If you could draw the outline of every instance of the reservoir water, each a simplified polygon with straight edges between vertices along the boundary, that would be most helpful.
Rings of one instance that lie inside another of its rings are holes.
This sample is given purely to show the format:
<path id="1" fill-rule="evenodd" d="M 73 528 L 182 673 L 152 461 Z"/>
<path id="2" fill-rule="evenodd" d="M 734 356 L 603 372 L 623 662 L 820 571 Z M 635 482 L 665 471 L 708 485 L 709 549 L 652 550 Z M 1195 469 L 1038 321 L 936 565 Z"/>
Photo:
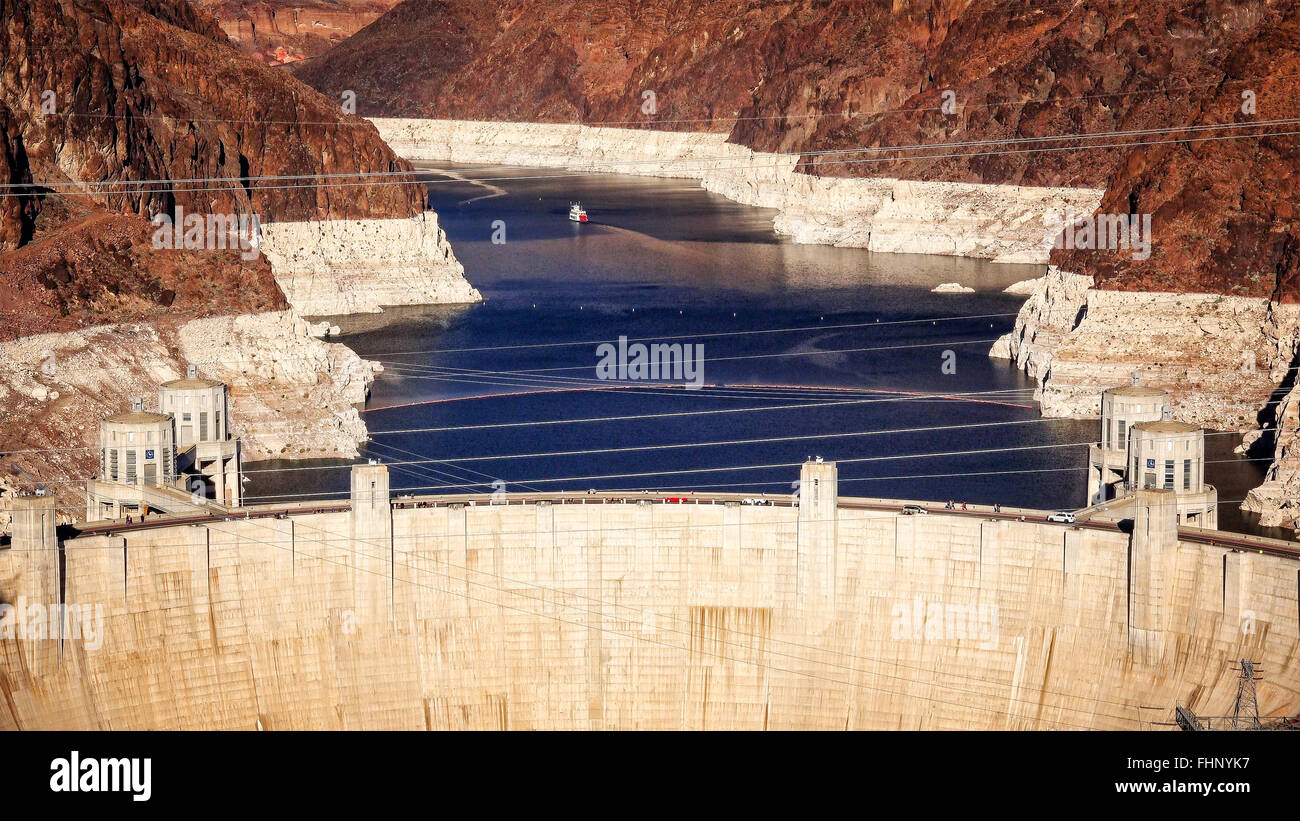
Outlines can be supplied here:
<path id="1" fill-rule="evenodd" d="M 395 492 L 483 492 L 493 490 L 702 489 L 789 494 L 801 460 L 816 454 L 839 463 L 841 494 L 1076 509 L 1084 503 L 1086 445 L 1098 435 L 1095 420 L 1041 420 L 1029 378 L 986 353 L 995 338 L 1010 329 L 1023 298 L 1001 292 L 1009 283 L 1041 275 L 1041 268 L 946 257 L 897 255 L 793 243 L 773 233 L 772 211 L 739 205 L 686 181 L 548 171 L 455 166 L 427 172 L 431 202 L 483 304 L 389 309 L 382 314 L 334 318 L 346 346 L 385 365 L 363 415 L 373 437 L 362 456 L 388 462 Z M 597 380 L 598 345 L 618 340 L 703 345 L 702 388 Z M 250 501 L 275 501 L 279 494 L 347 495 L 347 469 L 325 469 L 331 462 L 250 463 Z M 1237 500 L 1262 479 L 1263 466 L 1232 454 L 1238 436 L 1209 435 L 1207 475 L 1224 500 Z M 1233 503 L 1220 506 L 1221 527 L 1257 531 Z M 580 225 L 566 219 L 571 200 L 583 202 L 591 221 Z M 975 290 L 934 294 L 930 289 L 950 281 Z"/>

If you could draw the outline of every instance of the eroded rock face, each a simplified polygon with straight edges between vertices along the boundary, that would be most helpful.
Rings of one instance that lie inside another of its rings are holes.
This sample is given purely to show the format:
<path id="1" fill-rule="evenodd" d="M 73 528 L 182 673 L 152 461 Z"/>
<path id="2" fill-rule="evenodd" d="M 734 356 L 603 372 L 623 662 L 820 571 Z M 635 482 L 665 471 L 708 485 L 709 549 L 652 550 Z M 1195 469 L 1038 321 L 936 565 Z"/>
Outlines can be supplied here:
<path id="1" fill-rule="evenodd" d="M 1040 383 L 1039 396 L 1045 416 L 1097 417 L 1102 390 L 1128 383 L 1133 373 L 1140 373 L 1143 384 L 1170 391 L 1175 418 L 1218 430 L 1250 431 L 1257 426 L 1273 392 L 1287 377 L 1300 336 L 1300 306 L 1278 305 L 1264 299 L 1205 294 L 1185 294 L 1162 292 L 1116 292 L 1093 288 L 1090 278 L 1052 268 L 1037 284 L 1017 318 L 1014 330 L 996 343 L 990 355 L 1008 358 Z"/>
<path id="2" fill-rule="evenodd" d="M 7 106 L 0 102 L 0 182 L 11 185 L 26 185 L 32 182 L 30 169 L 19 123 Z M 19 195 L 0 198 L 0 249 L 16 247 L 29 239 L 33 230 L 38 207 L 34 198 L 21 195 L 20 189 L 9 192 Z"/>
<path id="3" fill-rule="evenodd" d="M 1280 399 L 1264 434 L 1272 439 L 1272 463 L 1262 485 L 1250 491 L 1241 508 L 1259 514 L 1261 525 L 1287 527 L 1300 529 L 1300 388 L 1293 387 Z"/>
<path id="4" fill-rule="evenodd" d="M 236 179 L 269 175 L 303 175 L 404 171 L 410 168 L 386 148 L 370 124 L 342 113 L 338 100 L 328 100 L 285 75 L 236 52 L 211 17 L 185 3 L 138 3 L 116 0 L 81 3 L 70 0 L 0 0 L 5 27 L 0 42 L 0 98 L 21 141 L 7 139 L 6 157 L 25 156 L 26 167 L 9 173 L 29 173 L 35 181 L 73 182 L 85 200 L 102 207 L 149 216 L 181 206 L 193 213 L 258 214 L 263 221 L 321 218 L 406 217 L 420 212 L 424 200 L 418 185 L 328 187 L 310 179 L 301 184 L 271 188 Z M 201 184 L 166 186 L 140 182 L 185 178 L 212 180 Z"/>
<path id="5" fill-rule="evenodd" d="M 310 336 L 307 323 L 290 311 L 203 318 L 186 322 L 118 324 L 29 336 L 0 345 L 0 450 L 13 451 L 0 460 L 0 490 L 48 488 L 71 521 L 84 514 L 84 479 L 98 473 L 98 425 L 101 418 L 129 407 L 132 397 L 145 397 L 147 408 L 156 407 L 157 385 L 184 375 L 187 364 L 196 364 L 203 375 L 223 381 L 229 386 L 232 434 L 242 437 L 245 457 L 252 460 L 274 457 L 354 457 L 367 432 L 355 406 L 364 401 L 379 365 L 363 360 L 343 345 L 322 342 Z"/>
<path id="6" fill-rule="evenodd" d="M 246 258 L 237 250 L 177 250 L 155 248 L 151 240 L 156 227 L 139 215 L 89 209 L 71 218 L 61 229 L 39 233 L 34 241 L 15 251 L 0 254 L 0 299 L 10 312 L 0 324 L 0 342 L 31 334 L 65 331 L 78 326 L 165 319 L 169 322 L 226 312 L 245 313 L 283 310 L 288 305 L 264 256 Z"/>
<path id="7" fill-rule="evenodd" d="M 1051 244 L 1045 240 L 1042 216 L 1046 211 L 1092 211 L 1104 192 L 1095 189 L 1051 188 L 875 178 L 820 177 L 795 172 L 796 157 L 753 151 L 725 140 L 725 135 L 561 124 L 375 118 L 380 134 L 404 158 L 423 161 L 555 167 L 581 171 L 695 179 L 706 189 L 745 204 L 777 209 L 773 229 L 797 242 L 864 248 L 885 252 L 962 256 L 1020 263 L 1046 263 Z"/>
<path id="8" fill-rule="evenodd" d="M 24 324 L 0 323 L 0 338 L 108 321 L 139 321 L 170 312 L 182 317 L 281 309 L 286 303 L 265 262 L 214 247 L 193 253 L 158 249 L 151 241 L 147 219 L 178 212 L 272 221 L 413 218 L 422 213 L 424 192 L 370 125 L 283 73 L 236 52 L 211 16 L 187 3 L 53 0 L 0 0 L 4 26 L 0 33 L 0 177 L 11 183 L 41 183 L 31 197 L 4 198 L 0 205 L 0 289 Z M 355 174 L 379 174 L 373 185 L 335 185 L 335 181 L 356 182 Z M 277 174 L 303 179 L 260 184 L 255 178 Z M 203 182 L 166 183 L 184 178 Z"/>
<path id="9" fill-rule="evenodd" d="M 491 5 L 467 1 L 408 0 L 324 55 L 295 68 L 296 75 L 332 96 L 353 88 L 362 114 L 397 117 L 579 123 L 718 132 L 748 149 L 803 153 L 798 170 L 805 174 L 1107 189 L 1106 213 L 1153 213 L 1156 249 L 1150 261 L 1094 253 L 1053 258 L 1063 269 L 1094 277 L 1101 288 L 1213 292 L 1294 301 L 1298 296 L 1296 227 L 1297 135 L 1128 147 L 1112 144 L 1144 140 L 1090 140 L 1099 149 L 1007 152 L 996 146 L 892 154 L 818 155 L 809 152 L 1181 127 L 1294 116 L 1297 106 L 1300 14 L 1295 0 L 1190 3 L 1099 0 L 1044 5 L 1026 0 L 935 0 L 867 4 L 843 0 L 774 4 L 750 0 L 671 2 L 621 0 L 511 0 Z M 1255 115 L 1241 112 L 1245 90 L 1254 93 Z M 1072 148 L 1078 141 L 1038 146 Z"/>
<path id="10" fill-rule="evenodd" d="M 466 303 L 481 301 L 481 294 L 464 278 L 464 269 L 452 252 L 451 245 L 432 211 L 408 219 L 286 222 L 266 225 L 262 247 L 295 309 L 307 315 L 337 315 L 380 311 L 383 305 Z"/>
<path id="11" fill-rule="evenodd" d="M 194 0 L 195 4 L 206 8 L 217 18 L 223 31 L 243 51 L 270 64 L 284 64 L 318 55 L 354 33 L 395 5 L 398 0 Z"/>
<path id="12" fill-rule="evenodd" d="M 1066 335 L 1076 327 L 1087 301 L 1087 293 L 1094 283 L 1091 277 L 1063 271 L 1052 265 L 1044 277 L 1036 281 L 1018 315 L 1013 330 L 996 341 L 989 355 L 1009 359 L 1029 376 L 1041 379 L 1049 370 L 1052 357 Z"/>
<path id="13" fill-rule="evenodd" d="M 1221 139 L 1224 129 L 1189 133 L 1190 140 L 1140 147 L 1127 152 L 1108 178 L 1100 212 L 1112 214 L 1151 214 L 1153 233 L 1151 259 L 1135 259 L 1132 254 L 1089 251 L 1056 252 L 1052 259 L 1063 268 L 1093 274 L 1100 289 L 1206 292 L 1270 298 L 1283 303 L 1300 302 L 1300 139 L 1293 124 L 1260 127 L 1237 132 L 1267 134 L 1259 139 Z M 1190 57 L 1192 66 L 1205 61 L 1207 74 L 1187 79 L 1203 87 L 1188 98 L 1189 108 L 1161 123 L 1207 128 L 1228 123 L 1246 123 L 1295 117 L 1300 108 L 1300 7 L 1291 2 L 1224 5 L 1226 28 L 1251 27 L 1254 34 L 1244 42 L 1227 41 L 1218 54 Z M 1173 31 L 1186 50 L 1198 38 Z M 1182 28 L 1195 27 L 1199 18 L 1189 14 Z M 1172 67 L 1181 74 L 1181 61 Z"/>

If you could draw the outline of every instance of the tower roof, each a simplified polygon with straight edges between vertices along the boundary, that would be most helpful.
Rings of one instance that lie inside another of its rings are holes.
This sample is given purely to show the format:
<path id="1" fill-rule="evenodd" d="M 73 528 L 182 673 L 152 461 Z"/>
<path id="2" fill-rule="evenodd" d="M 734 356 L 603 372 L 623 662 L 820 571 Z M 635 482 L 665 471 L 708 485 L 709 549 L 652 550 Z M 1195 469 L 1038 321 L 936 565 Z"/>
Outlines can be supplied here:
<path id="1" fill-rule="evenodd" d="M 108 417 L 103 421 L 119 424 L 145 424 L 166 422 L 171 418 L 168 414 L 132 410 L 122 412 Z"/>
<path id="2" fill-rule="evenodd" d="M 1136 385 L 1129 385 L 1111 388 L 1106 390 L 1105 393 L 1113 396 L 1134 397 L 1156 397 L 1167 396 L 1168 392 L 1162 389 L 1148 386 Z"/>
<path id="3" fill-rule="evenodd" d="M 224 384 L 217 380 L 198 377 L 186 377 L 162 383 L 161 389 L 174 390 L 200 389 L 218 387 Z"/>
<path id="4" fill-rule="evenodd" d="M 1202 430 L 1199 426 L 1190 423 L 1167 420 L 1155 421 L 1138 423 L 1133 426 L 1134 431 L 1175 434 L 1197 433 Z"/>

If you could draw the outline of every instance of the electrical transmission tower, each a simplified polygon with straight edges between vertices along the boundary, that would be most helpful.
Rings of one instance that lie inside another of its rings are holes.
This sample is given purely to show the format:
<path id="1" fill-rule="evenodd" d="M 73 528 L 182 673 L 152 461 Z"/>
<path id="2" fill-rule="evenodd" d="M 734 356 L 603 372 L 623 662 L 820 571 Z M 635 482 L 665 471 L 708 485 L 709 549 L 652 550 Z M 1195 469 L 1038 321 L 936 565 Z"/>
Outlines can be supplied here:
<path id="1" fill-rule="evenodd" d="M 1256 692 L 1257 670 L 1253 661 L 1246 659 L 1240 660 L 1241 670 L 1238 682 L 1238 689 L 1233 710 L 1233 729 L 1261 729 L 1262 725 L 1259 718 Z"/>
<path id="2" fill-rule="evenodd" d="M 1241 658 L 1237 690 L 1231 716 L 1198 716 L 1190 709 L 1177 704 L 1175 710 L 1175 724 L 1185 731 L 1226 730 L 1265 730 L 1300 729 L 1300 717 L 1260 718 L 1255 683 L 1260 680 L 1262 671 L 1254 661 Z"/>

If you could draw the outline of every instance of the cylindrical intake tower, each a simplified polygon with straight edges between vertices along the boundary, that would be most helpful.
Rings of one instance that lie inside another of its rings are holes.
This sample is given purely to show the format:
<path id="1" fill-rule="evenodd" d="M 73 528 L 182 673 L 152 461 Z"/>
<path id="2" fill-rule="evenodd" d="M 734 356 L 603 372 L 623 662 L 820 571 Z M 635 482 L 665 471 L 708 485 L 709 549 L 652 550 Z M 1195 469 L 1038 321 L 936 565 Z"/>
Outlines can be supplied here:
<path id="1" fill-rule="evenodd" d="M 1137 423 L 1133 428 L 1129 440 L 1127 481 L 1130 489 L 1160 489 L 1173 490 L 1177 496 L 1179 524 L 1210 528 L 1217 527 L 1217 490 L 1204 482 L 1204 431 L 1193 424 L 1163 420 Z"/>

